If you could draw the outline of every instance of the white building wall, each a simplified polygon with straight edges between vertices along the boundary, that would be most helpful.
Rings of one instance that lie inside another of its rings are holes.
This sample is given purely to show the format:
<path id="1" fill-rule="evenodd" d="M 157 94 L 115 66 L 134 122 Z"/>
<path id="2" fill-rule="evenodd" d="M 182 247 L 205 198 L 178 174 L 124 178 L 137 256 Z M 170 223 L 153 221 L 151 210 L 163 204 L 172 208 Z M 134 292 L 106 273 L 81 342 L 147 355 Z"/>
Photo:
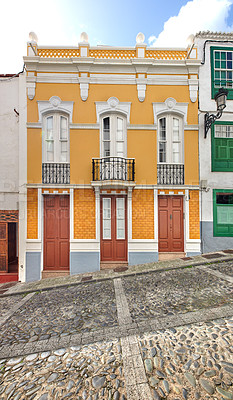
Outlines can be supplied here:
<path id="1" fill-rule="evenodd" d="M 0 210 L 18 210 L 18 204 L 19 176 L 18 174 L 19 154 L 19 117 L 14 111 L 14 109 L 19 111 L 19 77 L 9 79 L 0 77 Z"/>
<path id="2" fill-rule="evenodd" d="M 233 237 L 213 237 L 213 189 L 233 189 L 233 172 L 211 172 L 211 129 L 208 131 L 206 140 L 204 137 L 204 116 L 206 112 L 216 114 L 217 108 L 215 100 L 211 98 L 211 70 L 210 47 L 233 47 L 233 35 L 230 35 L 227 39 L 225 34 L 207 34 L 206 37 L 196 37 L 195 40 L 198 50 L 198 59 L 202 59 L 202 64 L 199 71 L 199 151 L 200 187 L 203 180 L 207 182 L 206 188 L 201 190 L 201 216 L 200 214 L 201 225 L 202 253 L 226 249 L 233 248 Z M 221 122 L 228 121 L 233 121 L 233 100 L 227 100 L 226 107 L 220 120 Z M 226 43 L 226 39 L 230 40 Z"/>

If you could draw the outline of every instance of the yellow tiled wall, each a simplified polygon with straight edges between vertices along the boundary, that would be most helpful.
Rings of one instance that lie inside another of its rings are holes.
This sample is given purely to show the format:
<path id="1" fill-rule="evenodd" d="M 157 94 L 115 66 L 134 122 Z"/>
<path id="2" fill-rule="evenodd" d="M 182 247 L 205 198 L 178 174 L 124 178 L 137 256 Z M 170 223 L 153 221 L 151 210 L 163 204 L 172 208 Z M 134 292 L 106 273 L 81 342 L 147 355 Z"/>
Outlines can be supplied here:
<path id="1" fill-rule="evenodd" d="M 27 192 L 27 238 L 30 239 L 37 239 L 38 237 L 38 193 L 37 189 L 28 189 Z"/>
<path id="2" fill-rule="evenodd" d="M 91 189 L 75 189 L 74 192 L 74 239 L 96 239 L 95 213 L 95 192 Z"/>
<path id="3" fill-rule="evenodd" d="M 154 239 L 154 191 L 151 189 L 142 190 L 141 189 L 137 190 L 134 190 L 132 196 L 132 239 Z"/>
<path id="4" fill-rule="evenodd" d="M 189 194 L 190 198 L 189 203 L 189 235 L 190 239 L 200 239 L 200 227 L 199 208 L 199 191 L 197 190 L 190 190 Z"/>

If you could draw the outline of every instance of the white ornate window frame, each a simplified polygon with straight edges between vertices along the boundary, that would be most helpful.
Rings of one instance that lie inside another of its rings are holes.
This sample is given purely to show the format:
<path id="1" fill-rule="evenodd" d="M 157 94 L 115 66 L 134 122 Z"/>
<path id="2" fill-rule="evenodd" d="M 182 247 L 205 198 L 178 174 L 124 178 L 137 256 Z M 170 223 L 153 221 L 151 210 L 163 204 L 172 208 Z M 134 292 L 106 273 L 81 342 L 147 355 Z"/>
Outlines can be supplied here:
<path id="1" fill-rule="evenodd" d="M 180 126 L 181 132 L 181 138 L 180 151 L 181 149 L 180 158 L 180 163 L 184 163 L 184 129 L 186 124 L 187 126 L 187 121 L 188 103 L 179 103 L 173 98 L 171 97 L 166 99 L 164 103 L 153 103 L 153 109 L 155 129 L 157 130 L 157 144 L 159 141 L 158 132 L 159 126 L 158 122 L 160 118 L 166 117 L 165 118 L 176 117 L 180 120 L 181 128 Z M 171 153 L 171 140 L 169 142 L 170 144 L 168 150 Z M 157 151 L 157 161 L 159 164 L 159 159 L 158 150 Z M 168 160 L 172 157 L 170 153 Z M 168 161 L 164 163 L 166 164 L 168 162 Z"/>
<path id="2" fill-rule="evenodd" d="M 45 114 L 50 113 L 59 112 L 67 115 L 69 119 L 69 123 L 72 123 L 73 115 L 73 106 L 74 102 L 72 101 L 63 101 L 57 96 L 53 96 L 48 100 L 50 101 L 37 101 L 38 107 L 39 120 L 37 121 L 42 124 L 43 117 Z"/>
<path id="3" fill-rule="evenodd" d="M 104 114 L 114 113 L 123 114 L 126 118 L 128 125 L 130 122 L 130 116 L 131 102 L 121 102 L 115 97 L 110 97 L 106 102 L 102 102 L 102 101 L 95 102 L 96 106 L 97 122 L 99 124 L 100 120 Z"/>
<path id="4" fill-rule="evenodd" d="M 152 103 L 153 107 L 154 121 L 155 126 L 157 130 L 157 127 L 158 119 L 162 117 L 163 114 L 175 114 L 182 118 L 184 122 L 184 126 L 187 125 L 187 121 L 188 103 L 179 103 L 173 98 L 171 97 L 166 99 L 163 103 Z"/>
<path id="5" fill-rule="evenodd" d="M 46 121 L 47 117 L 52 116 L 60 115 L 66 117 L 68 121 L 68 133 L 67 131 L 68 137 L 68 159 L 70 159 L 70 148 L 69 150 L 70 142 L 70 131 L 69 126 L 72 122 L 73 114 L 73 101 L 63 101 L 57 96 L 53 96 L 47 101 L 37 101 L 38 107 L 38 111 L 39 119 L 38 121 L 43 131 L 46 131 Z M 45 137 L 46 136 L 42 135 L 42 161 L 47 163 L 47 159 L 45 143 Z M 58 151 L 55 155 L 56 161 L 54 162 L 58 163 L 57 157 Z M 54 140 L 58 141 L 58 136 Z M 65 162 L 69 164 L 69 161 Z"/>

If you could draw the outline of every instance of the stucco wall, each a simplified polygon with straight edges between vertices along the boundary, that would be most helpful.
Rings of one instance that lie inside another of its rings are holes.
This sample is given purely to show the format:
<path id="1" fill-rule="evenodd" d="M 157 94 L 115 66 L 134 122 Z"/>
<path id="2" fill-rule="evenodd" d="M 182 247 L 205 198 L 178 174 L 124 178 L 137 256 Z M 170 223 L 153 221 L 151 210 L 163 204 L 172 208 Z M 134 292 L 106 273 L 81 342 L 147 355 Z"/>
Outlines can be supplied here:
<path id="1" fill-rule="evenodd" d="M 18 149 L 19 143 L 19 118 L 14 111 L 15 108 L 19 112 L 19 78 L 15 76 L 15 78 L 8 80 L 4 78 L 0 78 L 0 111 L 1 109 L 0 118 L 0 209 L 10 210 L 18 208 L 18 182 L 19 180 L 18 175 L 19 153 Z"/>

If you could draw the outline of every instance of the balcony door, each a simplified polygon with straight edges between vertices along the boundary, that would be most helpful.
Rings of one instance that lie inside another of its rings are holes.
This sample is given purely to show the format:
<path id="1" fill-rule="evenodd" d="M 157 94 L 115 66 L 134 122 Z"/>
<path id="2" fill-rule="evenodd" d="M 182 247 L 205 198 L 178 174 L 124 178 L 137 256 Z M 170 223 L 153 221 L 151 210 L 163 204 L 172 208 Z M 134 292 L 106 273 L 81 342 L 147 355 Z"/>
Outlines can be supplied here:
<path id="1" fill-rule="evenodd" d="M 69 203 L 69 195 L 48 195 L 44 197 L 44 270 L 69 270 L 69 234 L 70 230 Z"/>
<path id="2" fill-rule="evenodd" d="M 159 243 L 159 252 L 184 252 L 184 237 L 183 214 L 183 196 L 158 196 L 158 221 Z"/>
<path id="3" fill-rule="evenodd" d="M 119 116 L 115 115 L 111 115 L 104 118 L 103 117 L 102 124 L 101 155 L 102 161 L 100 173 L 102 179 L 112 180 L 115 179 L 122 180 L 127 173 L 126 158 L 126 123 L 125 119 Z"/>
<path id="4" fill-rule="evenodd" d="M 127 261 L 127 223 L 126 196 L 105 196 L 101 198 L 100 216 L 101 218 L 101 261 L 106 262 L 122 262 Z"/>

